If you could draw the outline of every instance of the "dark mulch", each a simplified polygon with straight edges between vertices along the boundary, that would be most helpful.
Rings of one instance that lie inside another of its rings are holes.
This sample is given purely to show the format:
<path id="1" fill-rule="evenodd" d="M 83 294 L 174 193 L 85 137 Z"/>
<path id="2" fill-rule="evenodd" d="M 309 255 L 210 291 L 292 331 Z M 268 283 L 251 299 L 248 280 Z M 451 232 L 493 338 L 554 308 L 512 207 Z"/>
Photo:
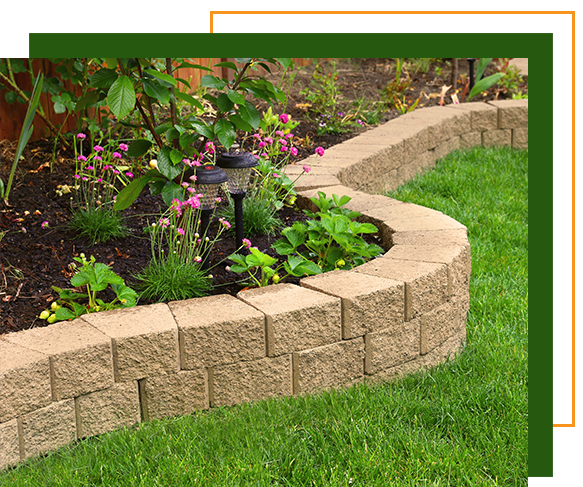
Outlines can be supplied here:
<path id="1" fill-rule="evenodd" d="M 0 242 L 0 334 L 46 325 L 38 316 L 57 296 L 50 286 L 68 288 L 71 275 L 68 266 L 79 253 L 95 256 L 96 260 L 107 264 L 131 286 L 134 281 L 133 276 L 147 264 L 151 256 L 150 241 L 144 236 L 143 229 L 153 221 L 158 208 L 164 207 L 161 199 L 144 192 L 126 212 L 127 224 L 131 231 L 131 236 L 96 245 L 80 239 L 66 226 L 70 216 L 70 201 L 67 196 L 56 196 L 57 185 L 69 184 L 75 167 L 70 164 L 71 155 L 58 148 L 52 172 L 49 164 L 53 151 L 53 141 L 42 140 L 28 145 L 18 166 L 16 179 L 10 195 L 10 206 L 0 206 L 0 231 L 3 236 Z M 349 107 L 353 100 L 363 97 L 370 102 L 381 100 L 381 91 L 394 77 L 394 61 L 389 59 L 346 59 L 339 61 L 337 83 L 344 106 Z M 309 86 L 314 66 L 309 66 L 298 71 L 290 90 L 285 111 L 301 123 L 294 131 L 301 158 L 313 154 L 315 147 L 328 148 L 368 130 L 370 126 L 358 127 L 346 133 L 319 135 L 317 122 L 310 119 L 305 97 L 299 91 Z M 436 63 L 432 63 L 427 73 L 408 72 L 411 82 L 406 101 L 410 104 L 420 96 L 419 106 L 438 106 L 442 84 L 450 85 L 449 70 L 445 69 L 440 77 L 435 69 Z M 242 287 L 241 283 L 234 282 L 234 275 L 224 270 L 226 261 L 212 269 L 216 289 L 212 292 L 236 294 Z M 6 183 L 16 144 L 3 140 L 0 144 L 0 176 Z M 226 236 L 215 247 L 211 256 L 211 266 L 221 261 L 236 249 L 233 238 Z M 285 207 L 278 216 L 287 226 L 306 217 L 301 212 Z M 276 256 L 270 246 L 279 237 L 253 236 L 251 241 L 261 250 Z M 472 102 L 509 98 L 507 94 L 493 88 L 484 96 L 478 96 Z M 400 116 L 396 109 L 383 111 L 380 117 L 381 123 Z M 467 72 L 467 61 L 460 60 L 459 73 Z M 49 221 L 49 229 L 40 228 L 43 221 Z M 280 76 L 274 75 L 270 79 L 275 83 L 279 81 Z M 285 107 L 274 107 L 277 113 L 283 112 Z M 259 105 L 259 111 L 267 109 L 267 105 Z M 521 91 L 527 92 L 526 79 Z"/>

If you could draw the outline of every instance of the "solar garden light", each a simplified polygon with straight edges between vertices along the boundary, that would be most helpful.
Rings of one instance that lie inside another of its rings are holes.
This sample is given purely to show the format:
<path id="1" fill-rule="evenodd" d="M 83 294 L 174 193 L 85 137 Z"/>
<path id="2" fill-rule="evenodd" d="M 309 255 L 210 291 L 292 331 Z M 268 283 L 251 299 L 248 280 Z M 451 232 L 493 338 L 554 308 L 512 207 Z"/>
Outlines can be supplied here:
<path id="1" fill-rule="evenodd" d="M 210 222 L 210 216 L 214 211 L 219 187 L 222 183 L 227 182 L 227 174 L 220 168 L 213 165 L 203 165 L 196 168 L 196 179 L 195 188 L 197 193 L 203 195 L 200 200 L 201 220 L 201 225 L 202 235 L 207 235 Z M 202 269 L 208 268 L 208 250 L 202 257 Z"/>
<path id="2" fill-rule="evenodd" d="M 227 183 L 230 195 L 234 199 L 236 243 L 237 247 L 241 247 L 243 238 L 243 213 L 242 202 L 247 190 L 252 168 L 258 165 L 257 159 L 250 153 L 243 152 L 241 153 L 224 153 L 216 160 L 216 165 L 222 168 L 229 178 Z"/>
<path id="3" fill-rule="evenodd" d="M 469 72 L 470 82 L 469 86 L 470 90 L 472 89 L 475 83 L 474 72 L 474 62 L 478 59 L 476 58 L 467 58 L 467 59 L 469 63 Z"/>

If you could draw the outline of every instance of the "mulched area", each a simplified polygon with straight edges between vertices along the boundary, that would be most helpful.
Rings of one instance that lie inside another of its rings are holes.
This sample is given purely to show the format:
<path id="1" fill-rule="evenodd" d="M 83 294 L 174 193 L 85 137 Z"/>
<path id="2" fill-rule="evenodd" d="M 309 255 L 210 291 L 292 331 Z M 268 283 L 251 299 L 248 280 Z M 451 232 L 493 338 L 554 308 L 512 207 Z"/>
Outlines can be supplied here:
<path id="1" fill-rule="evenodd" d="M 130 236 L 95 245 L 78 238 L 67 226 L 71 213 L 69 195 L 57 196 L 58 185 L 70 184 L 74 169 L 71 154 L 59 147 L 51 170 L 54 140 L 42 140 L 29 143 L 18 166 L 9 206 L 0 206 L 0 328 L 0 334 L 47 325 L 46 321 L 38 319 L 38 315 L 58 296 L 50 286 L 69 288 L 71 275 L 69 264 L 82 253 L 95 256 L 96 261 L 107 264 L 131 286 L 136 273 L 146 266 L 151 256 L 150 240 L 142 232 L 156 217 L 156 213 L 165 207 L 159 196 L 151 196 L 146 190 L 125 213 Z M 371 124 L 356 125 L 345 133 L 318 135 L 319 119 L 310 112 L 309 102 L 301 90 L 311 87 L 313 65 L 296 70 L 288 92 L 288 101 L 285 107 L 273 107 L 276 113 L 286 112 L 301 123 L 294 131 L 296 146 L 299 150 L 298 160 L 314 153 L 316 147 L 328 148 L 372 128 Z M 356 102 L 365 100 L 369 109 L 383 99 L 382 91 L 395 76 L 395 63 L 393 59 L 338 59 L 336 85 L 339 91 L 339 107 L 347 112 Z M 410 81 L 403 103 L 410 107 L 419 98 L 417 107 L 438 106 L 443 85 L 452 86 L 451 69 L 441 61 L 431 63 L 426 73 L 415 73 L 412 66 L 406 68 Z M 234 282 L 234 274 L 226 271 L 224 262 L 212 269 L 216 289 L 212 292 L 236 294 L 244 284 Z M 15 142 L 0 141 L 0 176 L 6 183 L 14 155 Z M 215 247 L 211 256 L 211 265 L 221 261 L 235 250 L 234 239 L 226 235 Z M 287 225 L 306 218 L 302 212 L 285 207 L 278 216 Z M 277 256 L 270 246 L 278 237 L 252 236 L 253 243 L 261 250 Z M 493 87 L 486 94 L 475 97 L 471 102 L 510 98 L 509 94 Z M 399 117 L 401 113 L 394 108 L 378 111 L 378 124 Z M 468 73 L 467 60 L 459 60 L 459 74 Z M 282 74 L 267 75 L 274 84 L 278 84 Z M 527 78 L 520 86 L 523 93 L 527 92 Z M 258 106 L 260 113 L 268 108 L 261 102 Z M 49 222 L 49 228 L 40 227 L 45 220 Z M 452 100 L 446 95 L 446 104 Z"/>

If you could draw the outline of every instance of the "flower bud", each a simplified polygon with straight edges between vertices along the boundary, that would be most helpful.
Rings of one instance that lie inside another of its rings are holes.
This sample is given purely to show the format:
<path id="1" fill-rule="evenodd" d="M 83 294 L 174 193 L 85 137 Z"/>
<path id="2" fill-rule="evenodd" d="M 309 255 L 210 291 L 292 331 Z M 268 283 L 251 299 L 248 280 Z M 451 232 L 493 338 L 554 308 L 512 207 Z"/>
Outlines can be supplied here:
<path id="1" fill-rule="evenodd" d="M 158 164 L 156 159 L 152 159 L 149 163 L 149 167 L 152 169 L 156 169 Z"/>

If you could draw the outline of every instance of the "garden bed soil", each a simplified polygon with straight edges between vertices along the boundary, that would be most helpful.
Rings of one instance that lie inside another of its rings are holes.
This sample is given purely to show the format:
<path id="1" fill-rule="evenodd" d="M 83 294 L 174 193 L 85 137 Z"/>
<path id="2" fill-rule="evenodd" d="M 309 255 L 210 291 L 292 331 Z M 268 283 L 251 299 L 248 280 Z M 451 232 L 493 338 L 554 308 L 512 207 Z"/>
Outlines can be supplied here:
<path id="1" fill-rule="evenodd" d="M 70 216 L 70 195 L 57 196 L 56 190 L 59 185 L 70 184 L 74 170 L 73 155 L 58 147 L 52 169 L 53 139 L 29 143 L 18 166 L 8 205 L 0 205 L 0 334 L 48 325 L 37 316 L 58 297 L 51 287 L 70 288 L 71 272 L 68 265 L 82 253 L 110 266 L 131 287 L 136 274 L 147 265 L 151 257 L 151 244 L 142 230 L 155 220 L 157 211 L 165 207 L 159 196 L 151 196 L 146 190 L 125 213 L 130 236 L 96 244 L 75 238 L 75 233 L 67 227 Z M 294 70 L 295 76 L 289 87 L 287 105 L 273 108 L 276 113 L 286 112 L 301 124 L 293 131 L 295 144 L 299 151 L 298 160 L 314 153 L 316 147 L 330 148 L 371 128 L 370 124 L 357 125 L 344 133 L 318 135 L 319 120 L 310 113 L 309 102 L 301 90 L 311 86 L 313 65 Z M 368 109 L 374 109 L 374 104 L 383 100 L 382 89 L 395 77 L 395 64 L 393 59 L 342 59 L 336 65 L 340 108 L 347 112 L 356 100 L 365 101 Z M 405 102 L 409 107 L 419 98 L 418 107 L 439 105 L 442 86 L 451 84 L 450 70 L 441 63 L 432 62 L 427 73 L 415 73 L 411 66 L 403 76 L 409 76 L 411 82 L 405 96 Z M 235 281 L 242 277 L 226 270 L 227 261 L 222 260 L 235 250 L 234 237 L 224 234 L 214 247 L 210 260 L 212 270 L 215 293 L 236 294 L 245 284 Z M 0 141 L 0 178 L 7 182 L 16 142 Z M 277 257 L 270 247 L 278 236 L 255 235 L 249 237 L 259 249 Z M 291 208 L 283 208 L 278 216 L 286 226 L 306 218 L 302 212 Z M 507 99 L 511 95 L 492 87 L 486 94 L 475 97 L 472 102 L 481 102 L 496 99 Z M 379 110 L 377 122 L 382 123 L 400 116 L 400 112 L 394 108 Z M 459 60 L 459 73 L 468 73 L 467 61 Z M 281 75 L 275 73 L 266 77 L 278 86 Z M 527 78 L 518 88 L 527 93 Z M 260 113 L 269 107 L 261 102 L 258 106 Z M 40 226 L 46 221 L 50 222 L 47 229 Z M 446 104 L 451 104 L 451 98 L 446 96 Z M 139 305 L 149 303 L 141 299 Z"/>

